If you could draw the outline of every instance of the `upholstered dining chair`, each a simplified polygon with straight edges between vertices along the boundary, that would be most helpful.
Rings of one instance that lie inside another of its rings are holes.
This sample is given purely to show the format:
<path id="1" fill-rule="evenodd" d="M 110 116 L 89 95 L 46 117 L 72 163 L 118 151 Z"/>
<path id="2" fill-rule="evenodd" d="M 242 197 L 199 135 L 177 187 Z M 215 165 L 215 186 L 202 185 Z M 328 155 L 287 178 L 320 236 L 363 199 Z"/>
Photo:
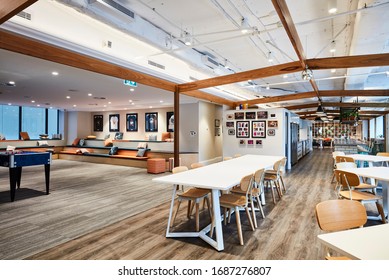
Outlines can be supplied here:
<path id="1" fill-rule="evenodd" d="M 191 208 L 192 210 L 191 204 L 195 203 L 195 221 L 196 231 L 199 231 L 199 204 L 202 199 L 205 199 L 208 207 L 208 212 L 212 221 L 212 215 L 210 210 L 210 206 L 208 194 L 210 190 L 191 187 L 191 188 L 182 192 L 177 194 L 178 200 L 177 207 L 174 215 L 173 216 L 173 220 L 171 226 L 173 226 L 182 201 L 188 201 L 187 218 L 190 219 L 191 217 Z M 172 169 L 173 174 L 186 171 L 189 169 L 185 166 L 180 166 Z"/>
<path id="2" fill-rule="evenodd" d="M 265 170 L 263 169 L 259 169 L 261 170 L 257 170 L 254 174 L 254 184 L 251 190 L 249 198 L 250 200 L 250 208 L 251 208 L 254 227 L 257 228 L 257 221 L 255 211 L 255 201 L 257 204 L 257 206 L 261 213 L 263 219 L 264 218 L 265 218 L 260 197 L 263 191 L 264 187 L 264 182 Z M 243 195 L 247 192 L 246 191 L 242 189 L 239 184 L 239 186 L 234 187 L 231 191 L 231 193 L 235 193 L 238 194 Z"/>
<path id="3" fill-rule="evenodd" d="M 244 192 L 244 194 L 231 193 L 227 194 L 222 194 L 219 199 L 220 199 L 220 205 L 224 210 L 224 224 L 227 225 L 227 215 L 229 222 L 231 217 L 232 212 L 234 209 L 235 214 L 238 234 L 240 245 L 244 245 L 240 216 L 240 208 L 244 208 L 252 230 L 254 231 L 255 229 L 251 216 L 248 209 L 249 205 L 251 192 L 254 182 L 254 176 L 251 174 L 242 178 L 240 182 L 240 187 Z"/>
<path id="4" fill-rule="evenodd" d="M 338 197 L 340 198 L 358 201 L 363 204 L 368 203 L 375 203 L 378 211 L 381 216 L 382 222 L 386 224 L 386 219 L 382 204 L 380 202 L 382 199 L 382 197 L 371 193 L 361 191 L 356 189 L 361 184 L 359 176 L 353 173 L 340 170 L 335 170 L 335 175 L 339 186 L 338 191 Z"/>
<path id="5" fill-rule="evenodd" d="M 321 230 L 328 232 L 338 231 L 361 227 L 367 222 L 367 216 L 365 207 L 360 203 L 356 201 L 350 200 L 329 200 L 318 203 L 315 208 L 316 218 L 319 226 Z M 344 256 L 338 257 L 331 256 L 329 249 L 326 246 L 326 260 L 345 260 L 350 259 Z"/>

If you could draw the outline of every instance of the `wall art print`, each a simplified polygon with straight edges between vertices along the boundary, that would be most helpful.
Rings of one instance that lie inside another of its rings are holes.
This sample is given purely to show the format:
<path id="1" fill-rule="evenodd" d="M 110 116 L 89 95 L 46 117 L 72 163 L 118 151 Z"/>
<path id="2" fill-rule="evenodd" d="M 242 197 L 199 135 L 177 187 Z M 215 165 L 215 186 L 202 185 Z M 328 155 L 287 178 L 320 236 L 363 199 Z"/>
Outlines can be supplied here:
<path id="1" fill-rule="evenodd" d="M 252 137 L 255 138 L 266 138 L 266 121 L 252 121 Z"/>
<path id="2" fill-rule="evenodd" d="M 131 114 L 126 114 L 126 130 L 129 132 L 134 132 L 138 131 L 138 114 L 136 113 L 129 113 Z"/>
<path id="3" fill-rule="evenodd" d="M 272 121 L 268 121 L 268 127 L 271 128 L 278 128 L 278 121 L 276 120 Z"/>
<path id="4" fill-rule="evenodd" d="M 157 132 L 158 130 L 158 114 L 157 112 L 154 112 L 150 113 L 145 113 L 145 131 L 148 132 Z"/>
<path id="5" fill-rule="evenodd" d="M 235 122 L 226 122 L 226 127 L 229 128 L 234 128 L 235 126 Z"/>
<path id="6" fill-rule="evenodd" d="M 245 115 L 244 116 L 244 112 L 235 112 L 234 116 L 236 120 L 243 120 Z"/>
<path id="7" fill-rule="evenodd" d="M 167 112 L 166 114 L 167 118 L 166 116 L 167 128 L 167 132 L 174 132 L 174 112 Z"/>
<path id="8" fill-rule="evenodd" d="M 235 129 L 233 128 L 229 128 L 228 131 L 228 135 L 233 135 L 231 136 L 235 135 Z"/>
<path id="9" fill-rule="evenodd" d="M 120 123 L 120 115 L 118 114 L 111 114 L 113 115 L 109 115 L 109 131 L 112 132 L 117 132 L 119 131 Z"/>
<path id="10" fill-rule="evenodd" d="M 268 129 L 267 134 L 269 136 L 275 136 L 275 129 Z"/>
<path id="11" fill-rule="evenodd" d="M 250 119 L 250 120 L 255 119 L 256 119 L 256 112 L 246 112 L 245 115 L 247 120 Z"/>
<path id="12" fill-rule="evenodd" d="M 257 114 L 257 119 L 267 119 L 268 117 L 268 112 L 266 111 L 258 111 Z"/>
<path id="13" fill-rule="evenodd" d="M 250 122 L 248 121 L 237 121 L 236 124 L 236 137 L 239 138 L 249 138 L 250 134 Z"/>
<path id="14" fill-rule="evenodd" d="M 234 120 L 234 114 L 227 114 L 226 117 L 227 120 Z"/>
<path id="15" fill-rule="evenodd" d="M 93 120 L 94 131 L 100 132 L 103 131 L 103 115 L 94 115 Z"/>

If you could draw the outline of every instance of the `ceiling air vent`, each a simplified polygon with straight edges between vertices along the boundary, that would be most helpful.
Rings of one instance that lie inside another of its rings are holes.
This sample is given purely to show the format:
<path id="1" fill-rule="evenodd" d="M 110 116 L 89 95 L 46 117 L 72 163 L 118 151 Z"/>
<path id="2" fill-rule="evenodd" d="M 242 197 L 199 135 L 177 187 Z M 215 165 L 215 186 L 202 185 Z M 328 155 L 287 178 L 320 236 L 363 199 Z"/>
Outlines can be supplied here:
<path id="1" fill-rule="evenodd" d="M 165 70 L 165 66 L 157 63 L 153 61 L 149 60 L 148 59 L 148 64 L 155 67 Z"/>
<path id="2" fill-rule="evenodd" d="M 135 19 L 135 13 L 132 11 L 123 6 L 112 0 L 88 0 L 88 4 L 100 4 L 111 7 L 113 9 L 119 11 L 124 14 L 128 16 L 133 19 Z"/>
<path id="3" fill-rule="evenodd" d="M 191 76 L 189 76 L 189 79 L 193 81 L 198 81 L 198 79 Z"/>
<path id="4" fill-rule="evenodd" d="M 31 14 L 23 11 L 19 13 L 16 15 L 25 19 L 30 20 L 31 20 Z"/>
<path id="5" fill-rule="evenodd" d="M 219 63 L 217 61 L 206 55 L 203 55 L 201 58 L 202 62 L 207 66 L 213 69 L 217 68 L 219 67 Z"/>

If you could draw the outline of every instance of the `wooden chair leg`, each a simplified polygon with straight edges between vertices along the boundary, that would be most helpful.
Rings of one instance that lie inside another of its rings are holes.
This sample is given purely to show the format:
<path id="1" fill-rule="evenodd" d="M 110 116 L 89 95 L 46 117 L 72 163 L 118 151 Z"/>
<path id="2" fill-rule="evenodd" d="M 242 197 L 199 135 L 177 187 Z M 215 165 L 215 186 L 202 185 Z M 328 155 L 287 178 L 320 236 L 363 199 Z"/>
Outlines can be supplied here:
<path id="1" fill-rule="evenodd" d="M 231 223 L 232 209 L 230 208 L 228 212 L 228 224 Z"/>
<path id="2" fill-rule="evenodd" d="M 258 227 L 257 225 L 256 216 L 254 204 L 253 198 L 251 195 L 250 200 L 250 205 L 252 213 L 252 218 L 254 223 L 254 227 L 256 228 Z"/>
<path id="3" fill-rule="evenodd" d="M 384 211 L 382 206 L 377 200 L 376 204 L 378 211 L 379 212 L 381 216 L 382 222 L 383 223 L 385 224 L 386 223 L 386 219 Z"/>
<path id="4" fill-rule="evenodd" d="M 271 191 L 272 195 L 273 203 L 276 204 L 275 196 L 273 187 L 271 183 L 271 181 L 267 181 L 267 186 L 270 186 Z"/>
<path id="5" fill-rule="evenodd" d="M 251 216 L 249 212 L 248 207 L 245 207 L 246 214 L 249 221 L 249 223 L 252 229 L 252 231 L 255 231 L 254 223 L 253 222 Z"/>
<path id="6" fill-rule="evenodd" d="M 227 223 L 227 208 L 224 208 L 224 224 L 226 227 Z"/>
<path id="7" fill-rule="evenodd" d="M 207 195 L 204 199 L 205 203 L 206 202 L 208 210 L 208 213 L 211 219 L 212 219 L 212 210 L 211 212 L 212 208 L 211 210 L 210 202 L 208 197 Z"/>
<path id="8" fill-rule="evenodd" d="M 192 209 L 191 211 L 192 207 L 192 201 L 190 200 L 188 200 L 188 203 L 187 216 L 188 219 L 191 219 L 191 213 Z"/>
<path id="9" fill-rule="evenodd" d="M 197 200 L 196 199 L 195 208 L 196 206 L 195 210 L 196 211 L 195 214 L 196 232 L 197 231 L 198 233 L 199 229 L 199 208 L 200 204 L 199 206 L 200 202 Z"/>
<path id="10" fill-rule="evenodd" d="M 263 218 L 265 218 L 265 216 L 263 210 L 262 204 L 260 198 L 259 194 L 256 198 L 258 206 L 258 207 L 260 210 Z"/>
<path id="11" fill-rule="evenodd" d="M 179 198 L 176 210 L 173 216 L 173 220 L 171 224 L 171 227 L 173 227 L 174 222 L 175 222 L 178 211 L 180 207 L 181 201 Z"/>
<path id="12" fill-rule="evenodd" d="M 211 227 L 209 237 L 212 238 L 213 236 L 214 231 L 215 223 L 214 217 L 212 215 Z"/>
<path id="13" fill-rule="evenodd" d="M 276 180 L 272 181 L 274 184 L 279 197 L 281 200 L 282 194 L 280 188 Z"/>
<path id="14" fill-rule="evenodd" d="M 286 187 L 284 183 L 283 178 L 284 177 L 280 176 L 280 181 L 281 179 L 282 187 L 285 194 L 286 192 Z"/>
<path id="15" fill-rule="evenodd" d="M 241 226 L 241 222 L 240 218 L 239 209 L 240 208 L 236 207 L 235 208 L 236 221 L 238 234 L 240 245 L 244 245 L 242 231 Z"/>

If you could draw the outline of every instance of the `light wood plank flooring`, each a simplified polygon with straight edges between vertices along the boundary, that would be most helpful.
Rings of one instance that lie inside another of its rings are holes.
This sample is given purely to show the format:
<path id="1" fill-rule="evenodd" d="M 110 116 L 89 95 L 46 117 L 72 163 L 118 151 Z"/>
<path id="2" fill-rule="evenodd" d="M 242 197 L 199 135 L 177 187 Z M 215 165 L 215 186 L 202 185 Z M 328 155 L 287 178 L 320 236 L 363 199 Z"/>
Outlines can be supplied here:
<path id="1" fill-rule="evenodd" d="M 96 169 L 97 173 L 104 174 L 109 170 L 121 173 L 106 181 L 103 175 L 98 182 L 89 182 L 87 171 L 77 175 L 76 169 L 72 173 L 62 172 L 62 180 L 53 172 L 52 181 L 59 180 L 49 197 L 42 195 L 22 201 L 33 207 L 37 202 L 31 200 L 41 197 L 38 203 L 45 204 L 48 198 L 53 199 L 57 208 L 48 211 L 62 213 L 61 219 L 54 216 L 53 221 L 57 220 L 41 238 L 39 248 L 30 249 L 31 254 L 27 258 L 26 251 L 20 246 L 14 249 L 23 251 L 10 253 L 10 247 L 2 258 L 53 259 L 231 259 L 323 259 L 324 249 L 315 237 L 321 232 L 317 225 L 314 213 L 314 206 L 320 201 L 336 198 L 333 187 L 330 183 L 332 172 L 332 162 L 330 150 L 316 150 L 302 159 L 285 177 L 287 192 L 275 206 L 272 202 L 270 192 L 266 192 L 267 202 L 265 209 L 266 219 L 260 218 L 258 228 L 255 232 L 251 231 L 245 216 L 241 214 L 245 246 L 239 245 L 234 216 L 229 225 L 223 227 L 225 250 L 219 253 L 199 238 L 165 238 L 171 188 L 166 186 L 152 186 L 150 190 L 140 196 L 133 189 L 140 185 L 149 185 L 152 177 L 141 170 L 130 172 L 127 167 L 125 173 L 136 175 L 126 175 L 109 166 L 88 164 L 90 171 Z M 0 249 L 7 244 L 7 238 L 11 238 L 12 243 L 21 242 L 27 236 L 25 232 L 39 230 L 32 236 L 40 235 L 40 222 L 31 221 L 24 215 L 21 222 L 12 221 L 11 213 L 21 211 L 17 205 L 5 201 L 0 195 L 0 219 L 7 215 L 8 225 L 4 230 L 3 223 L 0 227 Z M 104 208 L 99 209 L 99 199 L 89 192 L 101 192 L 112 199 L 116 189 L 115 184 L 127 186 L 128 192 L 120 203 L 121 207 L 130 208 L 126 213 L 115 218 L 118 222 L 104 226 L 114 215 L 113 206 L 104 202 Z M 82 219 L 72 219 L 66 203 L 75 199 L 86 208 L 92 207 L 91 214 L 95 211 L 105 217 L 99 224 L 99 217 L 90 217 L 90 223 L 98 222 L 93 228 L 80 229 L 87 223 Z M 86 232 L 78 237 L 67 236 L 68 240 L 58 239 L 64 225 L 73 222 L 80 232 Z M 182 207 L 177 220 L 175 230 L 194 228 L 194 220 L 187 221 L 185 207 Z M 41 204 L 36 211 L 34 220 L 49 214 L 43 212 L 48 208 Z M 67 190 L 71 185 L 72 195 L 63 198 L 58 189 Z M 205 210 L 200 218 L 203 225 L 210 222 Z M 134 176 L 138 178 L 131 182 L 122 183 Z M 142 208 L 135 213 L 131 210 L 134 206 Z M 85 189 L 85 195 L 78 194 L 78 189 Z M 58 162 L 58 167 L 69 162 Z M 2 216 L 4 206 L 8 208 Z M 46 217 L 46 223 L 50 223 L 50 218 Z M 154 200 L 160 196 L 164 196 L 163 199 Z M 85 164 L 79 165 L 80 171 Z"/>

